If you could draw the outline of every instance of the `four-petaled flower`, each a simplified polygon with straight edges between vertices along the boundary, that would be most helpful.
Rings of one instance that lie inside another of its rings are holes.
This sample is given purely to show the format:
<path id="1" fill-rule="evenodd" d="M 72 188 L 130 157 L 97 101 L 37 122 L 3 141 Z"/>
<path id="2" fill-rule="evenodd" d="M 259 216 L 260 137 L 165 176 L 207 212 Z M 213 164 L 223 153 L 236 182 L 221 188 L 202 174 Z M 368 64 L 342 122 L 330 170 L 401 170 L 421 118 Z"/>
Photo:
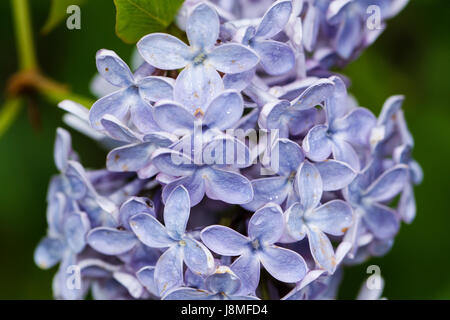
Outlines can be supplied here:
<path id="1" fill-rule="evenodd" d="M 335 159 L 349 164 L 354 170 L 359 171 L 361 161 L 355 148 L 369 148 L 369 140 L 371 132 L 376 123 L 376 117 L 368 110 L 363 108 L 359 108 L 349 111 L 347 107 L 349 103 L 345 85 L 339 77 L 333 77 L 334 87 L 334 92 L 326 98 L 325 108 L 327 116 L 327 120 L 325 124 L 320 124 L 313 127 L 308 133 L 303 142 L 303 148 L 309 159 L 316 161 L 325 161 L 332 153 Z"/>
<path id="2" fill-rule="evenodd" d="M 217 253 L 226 256 L 240 256 L 231 264 L 231 269 L 236 273 L 243 283 L 243 286 L 239 292 L 242 294 L 253 294 L 258 285 L 260 276 L 260 263 L 275 278 L 281 281 L 289 283 L 294 283 L 299 281 L 305 276 L 307 269 L 305 262 L 301 256 L 296 252 L 274 245 L 282 237 L 285 227 L 281 208 L 277 204 L 270 203 L 258 210 L 251 218 L 248 225 L 248 237 L 242 235 L 230 228 L 219 225 L 215 225 L 207 227 L 201 232 L 201 238 L 208 248 Z"/>
<path id="3" fill-rule="evenodd" d="M 141 132 L 146 133 L 157 131 L 159 128 L 153 120 L 151 103 L 163 99 L 171 99 L 173 96 L 173 80 L 169 78 L 151 76 L 142 78 L 135 78 L 124 61 L 117 56 L 117 54 L 109 50 L 100 50 L 96 55 L 98 71 L 107 81 L 121 89 L 98 100 L 92 107 L 89 116 L 91 125 L 94 129 L 103 130 L 101 120 L 106 115 L 112 115 L 126 125 L 131 117 L 131 123 Z"/>
<path id="4" fill-rule="evenodd" d="M 300 146 L 296 143 L 286 138 L 283 138 L 276 141 L 271 151 L 271 166 L 275 167 L 277 176 L 274 176 L 252 180 L 252 185 L 255 194 L 251 202 L 242 206 L 249 210 L 256 210 L 264 205 L 268 202 L 273 202 L 282 205 L 287 198 L 287 207 L 297 201 L 299 197 L 300 169 L 305 162 L 305 156 Z M 334 160 L 328 160 L 314 165 L 316 170 L 320 175 L 321 183 L 323 191 L 334 191 L 342 189 L 352 182 L 357 174 L 345 163 Z"/>
<path id="5" fill-rule="evenodd" d="M 244 176 L 226 167 L 229 165 L 233 167 L 246 167 L 250 165 L 248 159 L 249 150 L 236 139 L 230 139 L 225 136 L 219 136 L 206 143 L 201 145 L 194 150 L 194 155 L 170 149 L 160 149 L 153 154 L 152 163 L 160 172 L 170 176 L 175 177 L 164 187 L 162 197 L 165 202 L 171 192 L 181 184 L 188 190 L 192 206 L 197 205 L 203 198 L 205 194 L 211 199 L 218 200 L 233 204 L 243 204 L 251 201 L 254 194 L 250 181 Z M 233 153 L 239 155 L 230 159 L 227 157 L 231 151 L 237 149 L 241 151 Z M 201 157 L 200 161 L 195 161 L 198 153 Z M 210 158 L 210 162 L 202 160 Z M 242 154 L 247 159 L 241 159 Z"/>
<path id="6" fill-rule="evenodd" d="M 308 162 L 303 162 L 298 171 L 298 185 L 297 187 L 300 198 L 300 202 L 294 203 L 285 213 L 287 235 L 296 241 L 300 241 L 306 236 L 308 237 L 311 253 L 319 267 L 324 269 L 330 273 L 334 272 L 338 264 L 335 255 L 331 242 L 325 233 L 335 236 L 342 236 L 352 224 L 352 209 L 345 201 L 339 200 L 333 200 L 320 206 L 323 190 L 323 183 L 320 172 L 315 166 Z"/>
<path id="7" fill-rule="evenodd" d="M 384 204 L 386 201 L 391 200 L 402 191 L 406 184 L 408 179 L 409 170 L 408 166 L 401 164 L 395 166 L 383 172 L 382 165 L 375 160 L 367 166 L 343 192 L 344 197 L 352 206 L 354 210 L 354 222 L 347 234 L 354 246 L 354 250 L 356 250 L 356 239 L 361 228 L 366 228 L 373 234 L 375 238 L 382 240 L 392 239 L 398 231 L 400 226 L 399 219 L 396 212 L 392 209 Z"/>
<path id="8" fill-rule="evenodd" d="M 211 254 L 207 248 L 193 237 L 186 232 L 187 225 L 190 213 L 190 204 L 189 195 L 187 191 L 182 185 L 173 190 L 167 199 L 164 209 L 164 226 L 153 216 L 147 213 L 140 213 L 132 217 L 130 221 L 130 227 L 142 243 L 150 247 L 155 248 L 167 249 L 158 260 L 154 272 L 159 295 L 162 296 L 170 290 L 183 285 L 183 261 L 191 271 L 205 275 L 210 273 L 214 266 L 214 260 Z"/>
<path id="9" fill-rule="evenodd" d="M 184 42 L 168 34 L 155 33 L 143 37 L 137 44 L 138 49 L 144 59 L 151 65 L 164 70 L 173 70 L 184 68 L 177 79 L 176 100 L 186 107 L 195 110 L 206 105 L 208 100 L 222 91 L 224 86 L 218 71 L 228 74 L 239 73 L 252 69 L 258 64 L 259 58 L 252 50 L 240 44 L 232 43 L 215 46 L 216 42 L 219 37 L 220 25 L 219 18 L 215 10 L 204 2 L 195 7 L 188 19 L 186 31 L 191 46 L 187 46 Z"/>

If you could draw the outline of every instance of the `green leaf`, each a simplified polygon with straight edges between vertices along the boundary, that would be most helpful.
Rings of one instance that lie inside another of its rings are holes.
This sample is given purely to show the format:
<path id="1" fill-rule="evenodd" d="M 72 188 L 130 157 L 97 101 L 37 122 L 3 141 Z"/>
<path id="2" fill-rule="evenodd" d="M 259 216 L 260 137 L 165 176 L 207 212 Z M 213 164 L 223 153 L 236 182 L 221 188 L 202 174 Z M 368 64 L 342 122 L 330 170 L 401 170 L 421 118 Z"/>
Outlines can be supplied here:
<path id="1" fill-rule="evenodd" d="M 114 0 L 117 12 L 116 19 L 116 33 L 124 42 L 131 43 L 135 43 L 144 36 L 150 33 L 165 31 L 173 21 L 177 13 L 183 2 L 183 0 Z"/>
<path id="2" fill-rule="evenodd" d="M 53 30 L 58 24 L 64 20 L 64 18 L 68 17 L 67 8 L 72 5 L 77 5 L 79 6 L 86 1 L 84 0 L 52 0 L 49 15 L 45 24 L 41 31 L 44 34 L 46 34 Z"/>

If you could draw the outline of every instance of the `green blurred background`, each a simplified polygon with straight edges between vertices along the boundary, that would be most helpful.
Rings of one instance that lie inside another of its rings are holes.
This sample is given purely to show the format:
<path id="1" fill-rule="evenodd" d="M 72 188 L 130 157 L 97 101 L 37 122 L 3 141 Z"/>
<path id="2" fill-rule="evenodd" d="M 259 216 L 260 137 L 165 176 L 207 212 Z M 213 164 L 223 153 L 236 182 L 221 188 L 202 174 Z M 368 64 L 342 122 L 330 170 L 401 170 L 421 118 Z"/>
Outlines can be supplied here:
<path id="1" fill-rule="evenodd" d="M 394 94 L 403 94 L 407 97 L 404 107 L 408 123 L 416 142 L 415 156 L 425 170 L 425 181 L 416 189 L 418 216 L 412 225 L 404 225 L 391 252 L 385 257 L 371 260 L 362 266 L 346 268 L 340 298 L 353 299 L 363 280 L 368 276 L 365 271 L 368 265 L 378 264 L 386 283 L 384 295 L 390 299 L 450 299 L 450 190 L 449 186 L 450 166 L 447 162 L 450 157 L 450 0 L 411 0 L 406 9 L 397 17 L 389 21 L 387 30 L 377 42 L 343 72 L 353 80 L 351 90 L 361 104 L 378 114 L 385 99 Z M 24 108 L 15 123 L 0 140 L 0 299 L 52 299 L 51 280 L 55 270 L 42 271 L 33 264 L 33 253 L 35 246 L 46 231 L 45 200 L 49 177 L 56 172 L 52 157 L 55 128 L 63 125 L 61 120 L 63 113 L 55 105 L 38 98 L 36 106 Z M 115 34 L 115 9 L 112 0 L 87 1 L 82 7 L 81 30 L 68 30 L 63 24 L 44 37 L 39 32 L 46 20 L 50 5 L 50 0 L 30 0 L 33 28 L 40 66 L 51 77 L 70 86 L 75 92 L 90 97 L 89 84 L 95 72 L 95 52 L 101 48 L 113 49 L 128 61 L 134 46 L 124 44 Z M 18 69 L 10 1 L 1 0 L 0 5 L 1 48 L 0 53 L 0 102 L 5 101 L 6 80 Z M 74 144 L 86 167 L 99 168 L 104 164 L 104 155 L 94 143 L 77 133 L 73 133 Z"/>

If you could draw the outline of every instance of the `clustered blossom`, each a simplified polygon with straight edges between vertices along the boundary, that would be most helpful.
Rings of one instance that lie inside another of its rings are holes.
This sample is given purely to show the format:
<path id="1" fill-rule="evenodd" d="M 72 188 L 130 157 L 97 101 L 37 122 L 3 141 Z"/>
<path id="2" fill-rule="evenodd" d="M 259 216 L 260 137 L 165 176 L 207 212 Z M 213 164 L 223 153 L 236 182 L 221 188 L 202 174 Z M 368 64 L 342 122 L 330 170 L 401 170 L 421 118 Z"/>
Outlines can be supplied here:
<path id="1" fill-rule="evenodd" d="M 70 133 L 58 128 L 54 151 L 55 164 L 60 173 L 51 180 L 47 200 L 48 232 L 35 250 L 35 262 L 43 268 L 59 267 L 53 283 L 54 297 L 61 299 L 81 299 L 90 293 L 96 299 L 335 299 L 344 266 L 363 262 L 370 257 L 383 255 L 391 248 L 402 222 L 411 223 L 416 213 L 413 187 L 421 182 L 423 173 L 412 157 L 413 139 L 407 127 L 402 109 L 403 96 L 388 98 L 378 118 L 348 94 L 345 78 L 330 71 L 331 67 L 344 65 L 358 56 L 379 34 L 387 19 L 396 15 L 406 4 L 407 0 L 264 0 L 203 1 L 186 0 L 176 20 L 186 33 L 189 45 L 171 35 L 158 33 L 145 36 L 136 44 L 143 63 L 134 73 L 112 50 L 100 50 L 96 57 L 98 72 L 108 82 L 107 93 L 88 110 L 72 101 L 63 101 L 59 106 L 67 111 L 66 120 L 71 126 L 98 141 L 108 152 L 105 169 L 89 170 L 84 168 L 72 147 Z M 380 27 L 372 30 L 366 24 L 371 4 L 379 8 Z M 368 292 L 364 287 L 359 298 L 378 298 L 381 292 Z M 232 133 L 240 130 L 246 132 L 244 136 Z M 251 139 L 251 132 L 259 132 L 255 139 Z"/>

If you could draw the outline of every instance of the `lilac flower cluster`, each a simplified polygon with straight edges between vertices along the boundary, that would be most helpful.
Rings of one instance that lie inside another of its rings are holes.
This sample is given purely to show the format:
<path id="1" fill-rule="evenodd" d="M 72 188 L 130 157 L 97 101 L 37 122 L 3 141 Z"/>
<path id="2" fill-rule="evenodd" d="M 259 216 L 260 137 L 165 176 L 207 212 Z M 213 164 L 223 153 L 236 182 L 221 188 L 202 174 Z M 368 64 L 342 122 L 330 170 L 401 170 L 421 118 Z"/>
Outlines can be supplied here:
<path id="1" fill-rule="evenodd" d="M 90 110 L 70 101 L 61 102 L 60 107 L 69 112 L 70 124 L 99 142 L 108 152 L 105 170 L 86 170 L 72 148 L 70 134 L 62 128 L 57 130 L 54 157 L 60 174 L 52 179 L 47 198 L 48 233 L 35 250 L 35 261 L 42 269 L 60 265 L 53 283 L 55 297 L 61 299 L 82 299 L 89 293 L 96 299 L 324 299 L 335 298 L 344 265 L 360 263 L 369 257 L 384 255 L 391 247 L 402 222 L 411 223 L 416 213 L 413 186 L 422 182 L 422 171 L 411 155 L 414 144 L 401 109 L 403 96 L 394 96 L 387 100 L 378 118 L 349 96 L 344 78 L 329 72 L 331 66 L 342 65 L 353 59 L 377 37 L 366 25 L 368 6 L 375 4 L 381 13 L 381 23 L 396 14 L 407 2 L 398 0 L 357 0 L 203 1 L 187 0 L 180 11 L 177 22 L 186 32 L 189 45 L 171 35 L 159 33 L 147 35 L 138 42 L 137 48 L 144 62 L 134 73 L 112 50 L 99 50 L 96 58 L 98 71 L 114 91 L 99 99 Z M 361 296 L 378 296 L 367 292 Z"/>

